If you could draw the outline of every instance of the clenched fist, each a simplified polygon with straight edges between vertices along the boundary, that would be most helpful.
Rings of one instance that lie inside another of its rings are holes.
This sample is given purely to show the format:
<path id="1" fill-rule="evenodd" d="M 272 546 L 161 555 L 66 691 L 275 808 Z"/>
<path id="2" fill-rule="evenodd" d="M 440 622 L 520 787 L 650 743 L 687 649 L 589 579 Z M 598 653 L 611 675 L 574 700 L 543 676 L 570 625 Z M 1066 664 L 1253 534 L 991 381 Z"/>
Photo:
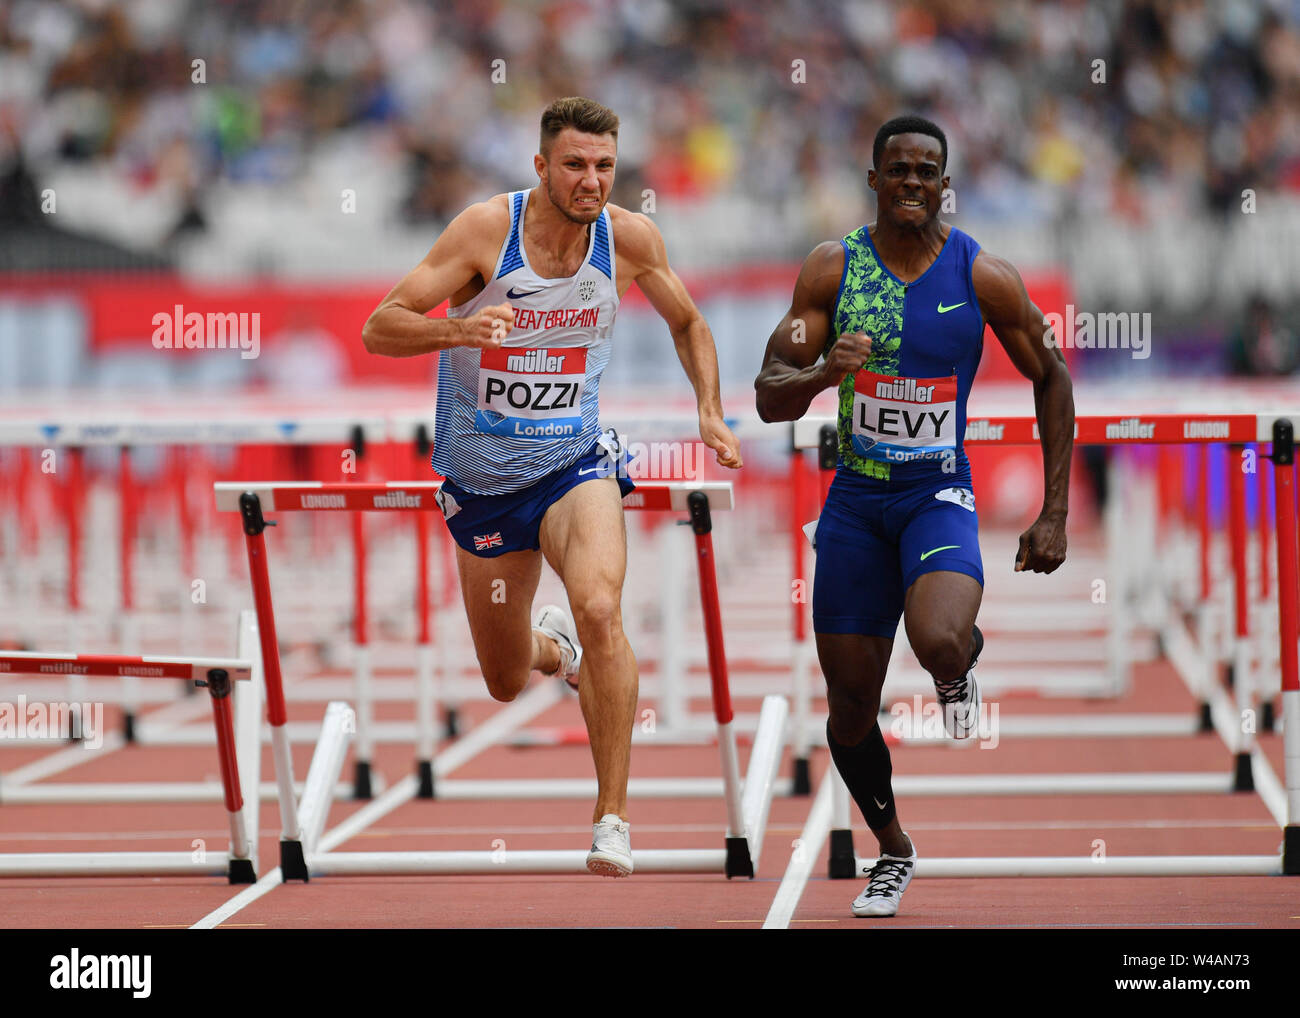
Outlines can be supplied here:
<path id="1" fill-rule="evenodd" d="M 463 345 L 484 348 L 496 348 L 501 346 L 505 338 L 513 328 L 514 318 L 513 308 L 507 303 L 485 308 L 462 320 Z"/>
<path id="2" fill-rule="evenodd" d="M 821 370 L 828 387 L 837 387 L 847 375 L 854 373 L 864 367 L 872 348 L 872 340 L 863 333 L 840 334 L 822 365 Z"/>

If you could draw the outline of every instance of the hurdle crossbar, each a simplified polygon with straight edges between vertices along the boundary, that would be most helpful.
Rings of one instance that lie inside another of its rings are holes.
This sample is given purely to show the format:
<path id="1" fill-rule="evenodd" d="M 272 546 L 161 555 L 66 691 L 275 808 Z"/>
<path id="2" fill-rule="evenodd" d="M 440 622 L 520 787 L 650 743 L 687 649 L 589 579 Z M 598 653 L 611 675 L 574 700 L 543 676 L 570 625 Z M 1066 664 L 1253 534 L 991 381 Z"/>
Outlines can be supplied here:
<path id="1" fill-rule="evenodd" d="M 72 653 L 0 652 L 0 674 L 127 676 L 162 678 L 176 678 L 198 681 L 206 680 L 213 670 L 224 670 L 231 680 L 249 680 L 254 666 L 249 660 L 231 658 L 202 658 L 159 656 L 92 655 Z"/>

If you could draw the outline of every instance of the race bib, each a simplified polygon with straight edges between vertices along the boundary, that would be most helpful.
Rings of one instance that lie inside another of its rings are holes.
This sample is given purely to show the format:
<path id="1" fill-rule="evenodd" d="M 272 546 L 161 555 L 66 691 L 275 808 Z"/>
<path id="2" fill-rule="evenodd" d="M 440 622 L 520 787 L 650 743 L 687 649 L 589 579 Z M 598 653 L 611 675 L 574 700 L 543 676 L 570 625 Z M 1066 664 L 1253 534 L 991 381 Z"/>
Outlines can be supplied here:
<path id="1" fill-rule="evenodd" d="M 476 427 L 480 432 L 526 439 L 548 439 L 578 436 L 582 429 L 580 402 L 585 382 L 587 347 L 550 348 L 500 348 L 481 351 L 477 396 Z"/>
<path id="2" fill-rule="evenodd" d="M 862 370 L 855 374 L 851 435 L 853 450 L 868 459 L 890 462 L 902 462 L 925 459 L 940 459 L 954 454 L 956 438 L 957 398 L 957 377 L 920 379 L 881 375 Z"/>

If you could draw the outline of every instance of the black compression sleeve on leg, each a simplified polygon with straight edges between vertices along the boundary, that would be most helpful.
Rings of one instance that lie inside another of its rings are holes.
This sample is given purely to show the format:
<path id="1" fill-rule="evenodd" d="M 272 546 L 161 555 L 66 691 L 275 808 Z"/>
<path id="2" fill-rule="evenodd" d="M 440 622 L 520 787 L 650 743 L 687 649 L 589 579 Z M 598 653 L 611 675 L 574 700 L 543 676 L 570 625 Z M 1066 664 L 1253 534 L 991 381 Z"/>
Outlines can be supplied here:
<path id="1" fill-rule="evenodd" d="M 827 737 L 832 757 L 851 795 L 858 805 L 869 828 L 877 831 L 889 824 L 897 816 L 892 788 L 892 765 L 889 752 L 879 725 L 875 725 L 861 742 L 853 746 L 843 746 L 833 737 L 828 720 Z"/>

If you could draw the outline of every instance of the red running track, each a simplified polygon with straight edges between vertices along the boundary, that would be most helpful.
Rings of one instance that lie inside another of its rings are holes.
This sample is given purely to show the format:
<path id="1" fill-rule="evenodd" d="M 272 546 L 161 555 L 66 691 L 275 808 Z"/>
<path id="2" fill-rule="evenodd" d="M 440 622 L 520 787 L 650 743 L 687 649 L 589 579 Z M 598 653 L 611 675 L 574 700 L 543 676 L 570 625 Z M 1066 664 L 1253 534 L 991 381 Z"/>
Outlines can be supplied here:
<path id="1" fill-rule="evenodd" d="M 809 798 L 775 799 L 756 881 L 727 880 L 720 875 L 652 875 L 618 881 L 589 876 L 413 877 L 336 877 L 278 887 L 231 916 L 223 926 L 258 928 L 529 927 L 755 928 L 762 925 L 812 804 Z M 860 929 L 871 927 L 1129 927 L 1208 926 L 1300 928 L 1300 885 L 1280 877 L 993 879 L 918 879 L 908 888 L 899 917 L 887 920 L 854 919 L 847 908 L 862 882 L 827 879 L 825 845 L 792 919 L 791 928 Z M 1258 794 L 901 798 L 900 817 L 925 856 L 1089 855 L 1101 839 L 1109 855 L 1222 854 L 1267 855 L 1277 852 L 1281 832 Z M 187 926 L 197 922 L 241 890 L 208 878 L 0 879 L 0 926 L 92 929 Z M 1004 739 L 992 750 L 945 745 L 901 747 L 894 751 L 895 774 L 1198 771 L 1228 774 L 1233 760 L 1217 734 L 1155 738 Z M 509 849 L 584 848 L 591 834 L 589 801 L 453 802 L 414 800 L 340 847 L 347 851 L 415 849 Z M 157 806 L 0 806 L 1 852 L 109 850 L 190 851 L 196 839 L 223 854 L 228 834 L 220 803 Z M 95 756 L 50 781 L 196 780 L 218 776 L 213 748 L 145 746 Z M 632 800 L 633 848 L 721 847 L 726 808 L 720 800 Z M 1195 705 L 1166 663 L 1138 666 L 1131 695 L 1119 702 L 1015 696 L 1000 700 L 1002 716 L 1036 713 L 1194 712 Z M 582 747 L 491 748 L 450 777 L 591 777 L 590 754 Z M 637 747 L 633 750 L 633 777 L 719 774 L 716 747 Z M 390 784 L 411 772 L 410 748 L 380 744 L 373 763 Z M 269 801 L 261 806 L 260 843 L 263 875 L 277 860 L 278 813 Z M 535 720 L 538 727 L 580 725 L 576 700 L 570 697 Z M 1282 772 L 1281 737 L 1261 734 L 1259 744 L 1279 776 Z M 5 747 L 0 763 L 7 772 L 43 752 Z M 873 856 L 875 847 L 854 808 L 857 854 Z M 320 719 L 324 704 L 291 703 L 290 719 Z M 470 727 L 497 706 L 478 701 L 463 708 Z M 296 774 L 305 777 L 311 746 L 294 747 Z M 343 801 L 334 805 L 329 827 L 360 807 Z M 389 703 L 378 711 L 380 719 L 410 716 Z M 813 759 L 814 785 L 825 770 L 823 749 Z M 757 701 L 737 698 L 737 711 L 757 711 Z M 271 781 L 270 749 L 266 749 L 262 777 Z"/>

